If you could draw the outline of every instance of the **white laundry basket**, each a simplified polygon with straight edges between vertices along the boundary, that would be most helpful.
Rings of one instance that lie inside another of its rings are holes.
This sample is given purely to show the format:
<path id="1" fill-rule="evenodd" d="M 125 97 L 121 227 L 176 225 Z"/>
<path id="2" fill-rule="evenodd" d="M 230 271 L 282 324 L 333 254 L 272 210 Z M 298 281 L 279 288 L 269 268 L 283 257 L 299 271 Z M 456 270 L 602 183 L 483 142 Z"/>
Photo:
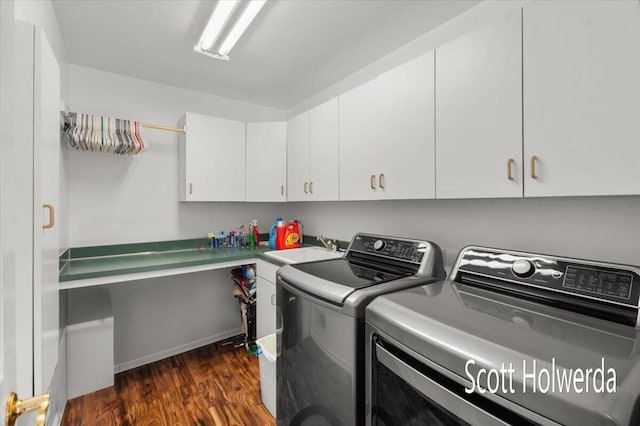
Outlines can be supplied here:
<path id="1" fill-rule="evenodd" d="M 276 334 L 271 334 L 258 339 L 256 342 L 260 349 L 259 362 L 261 391 L 262 399 L 265 406 L 275 419 L 276 417 L 276 346 Z"/>

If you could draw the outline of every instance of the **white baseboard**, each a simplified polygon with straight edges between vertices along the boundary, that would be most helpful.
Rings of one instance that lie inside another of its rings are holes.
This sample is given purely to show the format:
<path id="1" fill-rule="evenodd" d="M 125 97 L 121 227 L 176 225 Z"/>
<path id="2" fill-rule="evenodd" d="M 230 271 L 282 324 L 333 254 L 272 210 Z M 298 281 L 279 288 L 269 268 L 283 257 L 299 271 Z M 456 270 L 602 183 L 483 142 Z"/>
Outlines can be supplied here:
<path id="1" fill-rule="evenodd" d="M 213 343 L 244 333 L 243 328 L 239 328 L 230 330 L 210 336 L 172 348 L 122 363 L 114 365 L 114 370 L 115 374 L 125 371 L 179 354 L 191 350 Z"/>

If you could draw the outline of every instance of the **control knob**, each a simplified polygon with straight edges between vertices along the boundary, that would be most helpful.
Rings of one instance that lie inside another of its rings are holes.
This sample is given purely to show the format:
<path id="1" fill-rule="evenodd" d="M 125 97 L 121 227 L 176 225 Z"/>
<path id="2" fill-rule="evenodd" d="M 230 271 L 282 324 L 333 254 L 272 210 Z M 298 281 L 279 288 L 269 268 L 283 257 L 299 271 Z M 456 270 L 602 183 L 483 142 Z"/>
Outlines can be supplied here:
<path id="1" fill-rule="evenodd" d="M 375 251 L 379 252 L 383 250 L 385 248 L 386 244 L 384 241 L 379 239 L 375 241 L 373 247 Z"/>
<path id="2" fill-rule="evenodd" d="M 527 278 L 531 276 L 535 273 L 535 268 L 534 264 L 530 261 L 525 259 L 517 259 L 512 265 L 512 271 L 515 276 L 521 278 Z"/>

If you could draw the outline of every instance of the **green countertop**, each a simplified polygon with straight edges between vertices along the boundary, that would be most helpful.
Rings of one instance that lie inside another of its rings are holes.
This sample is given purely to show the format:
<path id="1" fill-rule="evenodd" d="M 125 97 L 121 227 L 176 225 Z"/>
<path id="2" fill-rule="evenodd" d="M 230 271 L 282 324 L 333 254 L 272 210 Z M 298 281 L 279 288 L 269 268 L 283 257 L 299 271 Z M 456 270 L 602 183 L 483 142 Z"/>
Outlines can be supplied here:
<path id="1" fill-rule="evenodd" d="M 275 264 L 282 265 L 277 261 L 263 254 L 271 249 L 267 246 L 247 248 L 205 248 L 206 240 L 183 240 L 168 242 L 132 244 L 80 248 L 67 250 L 60 258 L 60 270 L 59 281 L 62 282 L 135 273 L 177 268 L 259 258 Z"/>

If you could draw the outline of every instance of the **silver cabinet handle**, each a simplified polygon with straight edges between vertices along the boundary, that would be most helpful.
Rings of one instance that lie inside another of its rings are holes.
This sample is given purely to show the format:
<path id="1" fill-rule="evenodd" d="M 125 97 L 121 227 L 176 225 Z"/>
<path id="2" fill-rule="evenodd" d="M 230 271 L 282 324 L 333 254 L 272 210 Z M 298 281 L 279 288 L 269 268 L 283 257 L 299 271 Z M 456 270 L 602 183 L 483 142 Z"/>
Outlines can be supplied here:
<path id="1" fill-rule="evenodd" d="M 370 188 L 373 190 L 375 190 L 375 175 L 371 175 L 370 180 Z"/>
<path id="2" fill-rule="evenodd" d="M 385 188 L 384 183 L 384 173 L 380 173 L 378 178 L 379 186 L 382 190 L 383 189 Z"/>
<path id="3" fill-rule="evenodd" d="M 272 294 L 270 298 L 271 305 L 275 306 L 276 305 L 275 294 Z"/>
<path id="4" fill-rule="evenodd" d="M 308 182 L 305 182 L 304 185 L 304 193 L 307 194 L 308 194 Z"/>
<path id="5" fill-rule="evenodd" d="M 309 182 L 309 193 L 312 194 L 313 194 L 313 182 Z"/>
<path id="6" fill-rule="evenodd" d="M 281 195 L 284 196 L 284 185 L 281 185 Z"/>

